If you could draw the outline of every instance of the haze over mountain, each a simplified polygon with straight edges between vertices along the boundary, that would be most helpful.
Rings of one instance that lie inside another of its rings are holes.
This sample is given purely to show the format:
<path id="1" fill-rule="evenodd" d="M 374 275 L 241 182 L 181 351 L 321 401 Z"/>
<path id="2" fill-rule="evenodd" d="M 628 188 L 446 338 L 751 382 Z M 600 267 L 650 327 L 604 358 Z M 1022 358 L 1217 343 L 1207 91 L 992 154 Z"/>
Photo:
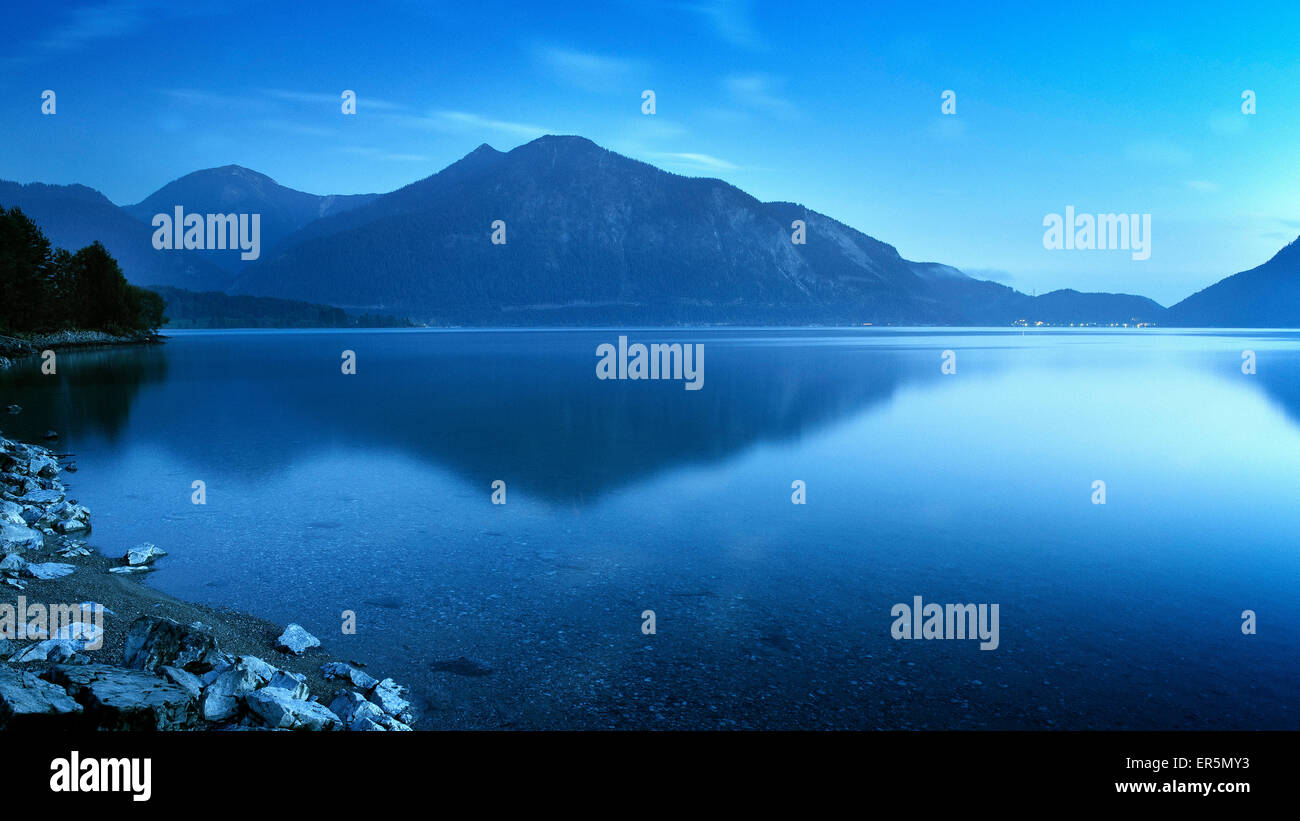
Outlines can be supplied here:
<path id="1" fill-rule="evenodd" d="M 1300 237 L 1282 249 L 1266 262 L 1254 268 L 1230 276 L 1190 296 L 1169 308 L 1164 324 L 1187 327 L 1295 327 L 1300 324 Z"/>

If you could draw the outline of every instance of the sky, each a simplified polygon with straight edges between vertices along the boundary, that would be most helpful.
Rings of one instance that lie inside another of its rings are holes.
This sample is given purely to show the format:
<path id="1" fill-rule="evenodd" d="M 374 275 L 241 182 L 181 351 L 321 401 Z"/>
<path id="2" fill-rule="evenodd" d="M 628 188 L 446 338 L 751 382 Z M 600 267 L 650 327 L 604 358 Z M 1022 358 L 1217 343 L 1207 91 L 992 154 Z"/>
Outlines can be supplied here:
<path id="1" fill-rule="evenodd" d="M 582 135 L 609 149 L 678 173 L 721 178 L 760 199 L 798 202 L 893 245 L 908 259 L 946 263 L 1030 293 L 1063 288 L 1138 293 L 1168 305 L 1232 273 L 1259 265 L 1300 234 L 1300 4 L 1285 0 L 1228 7 L 1221 2 L 1059 3 L 863 2 L 796 4 L 717 0 L 497 3 L 388 2 L 292 4 L 139 0 L 119 3 L 55 3 L 8 11 L 0 34 L 0 180 L 89 185 L 119 204 L 134 203 L 186 172 L 234 163 L 255 169 L 290 187 L 319 194 L 385 192 L 434 173 L 484 143 L 505 151 L 547 133 Z M 1136 260 L 1128 250 L 1044 249 L 1044 218 L 1071 205 L 1077 213 L 1151 215 L 1150 257 Z M 341 113 L 342 91 L 356 91 L 357 114 Z M 55 91 L 55 114 L 42 114 L 42 91 Z M 642 114 L 644 90 L 655 91 L 655 114 Z M 955 114 L 942 113 L 944 91 L 955 92 Z M 1255 113 L 1242 112 L 1246 90 L 1254 91 Z"/>

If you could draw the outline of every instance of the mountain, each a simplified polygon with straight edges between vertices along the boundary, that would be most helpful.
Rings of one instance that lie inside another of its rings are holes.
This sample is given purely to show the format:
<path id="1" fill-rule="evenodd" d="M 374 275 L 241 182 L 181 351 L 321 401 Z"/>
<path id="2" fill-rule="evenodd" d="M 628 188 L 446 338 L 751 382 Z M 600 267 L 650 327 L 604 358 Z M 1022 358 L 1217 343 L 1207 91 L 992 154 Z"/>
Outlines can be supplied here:
<path id="1" fill-rule="evenodd" d="M 376 198 L 375 194 L 345 195 L 315 195 L 282 186 L 266 175 L 237 165 L 228 165 L 191 173 L 167 184 L 139 203 L 123 208 L 131 215 L 150 226 L 156 214 L 172 214 L 176 206 L 182 206 L 186 213 L 260 214 L 260 251 L 264 254 L 273 250 L 288 236 L 314 220 L 364 205 Z M 237 271 L 250 264 L 235 253 L 223 250 L 194 251 L 214 265 L 229 271 Z"/>
<path id="2" fill-rule="evenodd" d="M 780 202 L 765 203 L 720 180 L 679 176 L 609 151 L 579 136 L 546 136 L 503 154 L 484 144 L 443 171 L 347 210 L 311 222 L 236 276 L 230 292 L 320 302 L 356 310 L 384 311 L 442 324 L 612 324 L 743 323 L 766 324 L 1006 324 L 1031 317 L 1039 304 L 1056 310 L 1074 300 L 1072 291 L 1043 303 L 997 283 L 978 281 L 949 266 L 904 260 L 893 247 L 799 204 Z M 1112 321 L 1128 321 L 1131 299 L 1090 294 L 1090 303 L 1116 302 Z M 506 244 L 491 243 L 493 221 L 505 221 Z M 806 244 L 792 243 L 792 222 L 806 224 Z"/>
<path id="3" fill-rule="evenodd" d="M 224 287 L 230 276 L 191 251 L 159 252 L 151 246 L 152 229 L 114 204 L 100 192 L 82 185 L 48 185 L 40 183 L 22 184 L 0 180 L 0 205 L 19 208 L 40 227 L 55 246 L 73 251 L 100 240 L 118 262 L 130 282 L 139 285 L 164 284 L 199 290 Z"/>
<path id="4" fill-rule="evenodd" d="M 1083 293 L 1070 289 L 1062 289 L 1036 296 L 1025 310 L 1029 322 L 1041 321 L 1047 324 L 1057 325 L 1073 323 L 1097 324 L 1131 324 L 1146 323 L 1163 324 L 1167 309 L 1147 297 L 1124 294 L 1100 293 Z"/>
<path id="5" fill-rule="evenodd" d="M 1187 327 L 1300 327 L 1300 238 L 1296 239 L 1262 265 L 1230 276 L 1188 297 L 1170 308 L 1164 324 Z"/>
<path id="6" fill-rule="evenodd" d="M 624 324 L 866 324 L 981 325 L 1157 322 L 1165 309 L 1141 297 L 1059 291 L 1034 298 L 998 283 L 973 279 L 951 265 L 906 260 L 891 246 L 795 202 L 762 202 L 721 180 L 680 176 L 608 151 L 581 137 L 548 135 L 504 154 L 485 144 L 434 175 L 387 194 L 321 196 L 286 188 L 265 175 L 236 165 L 197 171 L 169 183 L 138 204 L 119 208 L 90 187 L 0 183 L 0 204 L 23 207 L 59 246 L 75 249 L 100 239 L 118 260 L 131 283 L 339 305 L 354 314 L 391 314 L 437 324 L 485 325 Z M 246 262 L 232 250 L 154 250 L 153 215 L 172 214 L 178 205 L 188 214 L 260 214 L 260 255 Z M 505 221 L 506 244 L 491 242 L 493 221 Z M 805 225 L 806 243 L 790 241 L 796 220 Z"/>

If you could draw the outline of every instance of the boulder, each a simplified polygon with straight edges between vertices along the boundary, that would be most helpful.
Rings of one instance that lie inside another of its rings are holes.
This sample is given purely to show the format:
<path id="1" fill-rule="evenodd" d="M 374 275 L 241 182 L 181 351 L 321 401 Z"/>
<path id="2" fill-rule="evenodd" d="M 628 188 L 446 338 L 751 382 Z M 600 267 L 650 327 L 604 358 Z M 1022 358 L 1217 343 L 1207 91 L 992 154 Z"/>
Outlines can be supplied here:
<path id="1" fill-rule="evenodd" d="M 276 640 L 275 644 L 276 648 L 294 655 L 301 655 L 311 648 L 320 646 L 321 642 L 296 623 L 291 623 Z"/>
<path id="2" fill-rule="evenodd" d="M 44 537 L 40 532 L 29 527 L 5 521 L 0 523 L 0 553 L 6 553 L 23 552 L 29 550 L 40 550 L 44 544 Z"/>
<path id="3" fill-rule="evenodd" d="M 51 489 L 34 489 L 26 492 L 23 497 L 24 502 L 31 505 L 46 506 L 57 504 L 63 501 L 65 497 L 65 493 L 61 490 Z"/>
<path id="4" fill-rule="evenodd" d="M 73 666 L 59 665 L 44 674 L 43 678 L 64 688 L 100 730 L 176 730 L 191 729 L 196 726 L 197 715 L 194 698 L 182 688 L 145 672 L 98 665 Z"/>
<path id="5" fill-rule="evenodd" d="M 379 706 L 369 701 L 362 695 L 354 691 L 345 691 L 338 694 L 331 702 L 329 707 L 341 720 L 346 728 L 353 731 L 385 731 L 382 721 L 388 717 Z"/>
<path id="6" fill-rule="evenodd" d="M 232 666 L 250 670 L 255 676 L 259 682 L 258 686 L 263 686 L 269 683 L 279 671 L 272 665 L 255 656 L 243 655 L 235 658 Z"/>
<path id="7" fill-rule="evenodd" d="M 60 533 L 67 533 L 89 529 L 89 510 L 83 506 L 65 502 L 54 509 L 55 518 L 54 529 Z"/>
<path id="8" fill-rule="evenodd" d="M 203 688 L 203 695 L 199 695 L 199 716 L 205 721 L 223 721 L 238 715 L 240 701 L 258 687 L 264 686 L 276 673 L 276 669 L 254 656 L 242 656 Z"/>
<path id="9" fill-rule="evenodd" d="M 124 653 L 125 663 L 128 668 L 153 672 L 162 666 L 175 666 L 197 674 L 208 672 L 219 659 L 215 636 L 203 626 L 183 625 L 170 619 L 149 615 L 142 615 L 133 622 L 126 638 Z"/>
<path id="10" fill-rule="evenodd" d="M 30 476 L 45 478 L 55 478 L 60 470 L 57 461 L 44 453 L 39 453 L 29 460 L 28 467 L 26 472 Z"/>
<path id="11" fill-rule="evenodd" d="M 166 551 L 161 549 L 150 543 L 144 543 L 132 548 L 123 557 L 129 566 L 140 566 L 150 563 L 156 558 L 168 555 Z"/>
<path id="12" fill-rule="evenodd" d="M 0 523 L 5 523 L 26 526 L 27 522 L 23 519 L 22 515 L 23 507 L 17 503 L 5 500 L 0 502 Z"/>
<path id="13" fill-rule="evenodd" d="M 363 671 L 342 662 L 329 662 L 320 668 L 324 676 L 328 679 L 339 679 L 346 680 L 359 689 L 368 691 L 378 684 L 378 680 Z"/>
<path id="14" fill-rule="evenodd" d="M 90 643 L 94 643 L 102 639 L 105 630 L 100 626 L 89 622 L 80 621 L 62 625 L 56 630 L 55 638 L 82 640 Z M 83 618 L 87 615 L 83 612 Z"/>
<path id="15" fill-rule="evenodd" d="M 25 663 L 37 661 L 57 663 L 69 663 L 86 647 L 87 642 L 81 639 L 65 638 L 51 638 L 30 645 L 9 659 L 11 663 Z"/>
<path id="16" fill-rule="evenodd" d="M 407 689 L 398 685 L 390 678 L 386 678 L 373 688 L 368 695 L 368 699 L 379 706 L 387 715 L 400 718 L 409 718 L 410 703 L 402 697 Z"/>
<path id="17" fill-rule="evenodd" d="M 0 666 L 0 729 L 18 729 L 28 726 L 42 727 L 52 721 L 66 723 L 83 712 L 83 708 L 62 687 L 42 679 L 35 674 Z"/>
<path id="18" fill-rule="evenodd" d="M 6 573 L 17 574 L 28 564 L 19 553 L 11 553 L 4 556 L 0 563 L 0 573 Z"/>
<path id="19" fill-rule="evenodd" d="M 278 670 L 266 686 L 270 688 L 283 689 L 289 692 L 295 699 L 306 700 L 309 695 L 309 688 L 306 682 L 306 676 L 288 671 Z"/>
<path id="20" fill-rule="evenodd" d="M 51 563 L 29 563 L 23 569 L 24 574 L 34 578 L 45 580 L 55 579 L 72 574 L 76 569 L 76 565 L 49 562 Z"/>
<path id="21" fill-rule="evenodd" d="M 180 668 L 171 666 L 161 666 L 158 671 L 163 678 L 182 688 L 196 700 L 200 697 L 203 686 L 199 678 L 193 674 Z"/>
<path id="22" fill-rule="evenodd" d="M 142 566 L 124 566 L 109 568 L 108 572 L 111 574 L 127 574 L 131 575 L 149 572 L 155 568 L 147 565 Z"/>
<path id="23" fill-rule="evenodd" d="M 341 729 L 343 725 L 338 716 L 319 703 L 294 698 L 290 691 L 273 687 L 267 687 L 246 695 L 245 703 L 251 712 L 258 716 L 268 727 L 284 729 L 324 730 Z"/>

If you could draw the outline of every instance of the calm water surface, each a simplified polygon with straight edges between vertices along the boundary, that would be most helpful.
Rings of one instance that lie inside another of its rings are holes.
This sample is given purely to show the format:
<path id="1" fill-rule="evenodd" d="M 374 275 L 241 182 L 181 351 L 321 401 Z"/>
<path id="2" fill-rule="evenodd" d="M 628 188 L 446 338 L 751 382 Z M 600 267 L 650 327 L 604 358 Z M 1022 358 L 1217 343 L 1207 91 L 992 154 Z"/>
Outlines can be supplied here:
<path id="1" fill-rule="evenodd" d="M 81 469 L 65 477 L 74 496 L 92 509 L 93 544 L 111 555 L 148 540 L 170 551 L 148 583 L 178 596 L 303 624 L 334 650 L 411 686 L 428 728 L 1300 728 L 1294 685 L 1300 669 L 1300 332 L 673 329 L 632 331 L 359 331 L 174 333 L 166 345 L 62 354 L 55 378 L 23 366 L 0 377 L 0 397 L 26 409 L 2 420 L 5 434 L 34 441 L 53 427 Z M 623 333 L 634 341 L 704 343 L 705 388 L 686 392 L 681 382 L 597 381 L 595 347 Z M 1000 647 L 982 652 L 974 641 L 893 641 L 890 608 L 919 594 L 926 602 L 999 603 Z M 358 635 L 341 635 L 341 611 L 357 612 Z M 1258 635 L 1242 635 L 1241 612 L 1257 611 Z M 957 374 L 939 372 L 943 350 L 957 351 Z M 340 373 L 343 350 L 357 352 L 358 374 Z M 207 505 L 191 505 L 192 481 L 207 483 Z M 1257 353 L 1258 375 L 1241 374 L 1244 349 Z M 507 504 L 491 505 L 491 483 L 506 481 Z M 792 481 L 807 483 L 807 505 L 791 504 Z M 657 635 L 642 634 L 642 611 L 655 611 Z M 1092 505 L 1094 479 L 1106 481 L 1106 505 Z M 464 656 L 484 666 L 477 671 L 445 663 Z"/>

